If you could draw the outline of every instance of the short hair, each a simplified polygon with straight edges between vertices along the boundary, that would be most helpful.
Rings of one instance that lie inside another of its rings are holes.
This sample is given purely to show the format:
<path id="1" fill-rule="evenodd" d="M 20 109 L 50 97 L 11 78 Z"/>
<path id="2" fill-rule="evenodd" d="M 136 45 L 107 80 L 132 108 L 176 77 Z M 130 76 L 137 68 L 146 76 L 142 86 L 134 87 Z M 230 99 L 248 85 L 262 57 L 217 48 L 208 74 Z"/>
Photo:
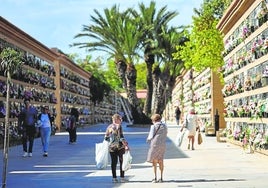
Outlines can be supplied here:
<path id="1" fill-rule="evenodd" d="M 24 103 L 28 102 L 26 101 L 30 102 L 30 99 L 24 99 Z"/>
<path id="2" fill-rule="evenodd" d="M 71 110 L 71 115 L 75 116 L 77 122 L 79 119 L 79 114 L 78 110 L 74 107 L 72 107 Z"/>
<path id="3" fill-rule="evenodd" d="M 151 116 L 151 120 L 157 122 L 161 120 L 162 118 L 160 114 L 155 114 Z"/>

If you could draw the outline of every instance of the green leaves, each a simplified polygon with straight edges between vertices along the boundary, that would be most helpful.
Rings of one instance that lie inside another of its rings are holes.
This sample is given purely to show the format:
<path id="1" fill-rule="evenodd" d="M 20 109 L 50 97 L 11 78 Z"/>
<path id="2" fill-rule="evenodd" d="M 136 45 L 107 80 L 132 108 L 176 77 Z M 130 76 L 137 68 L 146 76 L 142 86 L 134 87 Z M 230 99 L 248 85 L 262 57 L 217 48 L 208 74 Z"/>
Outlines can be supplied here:
<path id="1" fill-rule="evenodd" d="M 2 70 L 7 77 L 8 73 L 8 71 L 11 75 L 15 73 L 19 70 L 19 67 L 22 63 L 22 53 L 17 51 L 10 47 L 6 47 L 8 48 L 4 48 L 0 54 L 1 63 L 0 66 L 1 72 Z"/>
<path id="2" fill-rule="evenodd" d="M 222 13 L 223 9 L 222 2 L 215 0 L 211 0 L 205 2 L 202 7 L 202 9 L 198 12 L 197 10 L 198 17 L 193 17 L 193 24 L 191 32 L 187 36 L 190 40 L 184 44 L 186 45 L 177 47 L 177 53 L 174 53 L 174 58 L 181 58 L 184 62 L 187 69 L 193 68 L 197 71 L 201 71 L 207 68 L 211 68 L 214 72 L 219 72 L 219 70 L 223 65 L 224 63 L 222 55 L 222 51 L 224 50 L 223 37 L 216 27 L 218 22 L 218 18 Z"/>

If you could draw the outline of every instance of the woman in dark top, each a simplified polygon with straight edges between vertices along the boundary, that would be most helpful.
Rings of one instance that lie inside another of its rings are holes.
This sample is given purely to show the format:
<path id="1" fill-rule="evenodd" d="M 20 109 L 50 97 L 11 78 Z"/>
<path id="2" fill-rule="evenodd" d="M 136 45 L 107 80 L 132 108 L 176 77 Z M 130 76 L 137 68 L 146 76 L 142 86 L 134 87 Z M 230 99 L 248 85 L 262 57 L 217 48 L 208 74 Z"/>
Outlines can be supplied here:
<path id="1" fill-rule="evenodd" d="M 120 168 L 120 182 L 122 182 L 122 183 L 126 181 L 124 177 L 124 172 L 122 169 L 123 159 L 123 155 L 125 152 L 125 150 L 128 150 L 127 143 L 124 137 L 122 128 L 121 123 L 122 123 L 122 119 L 120 115 L 118 114 L 116 114 L 112 116 L 112 119 L 113 123 L 108 126 L 106 130 L 105 136 L 105 140 L 108 141 L 109 141 L 109 150 L 111 158 L 111 168 L 112 172 L 113 180 L 114 183 L 118 182 L 117 176 L 116 173 L 116 169 L 118 160 L 119 158 Z"/>
<path id="2" fill-rule="evenodd" d="M 79 113 L 77 109 L 76 108 L 72 108 L 71 111 L 70 118 L 69 116 L 68 123 L 70 124 L 67 130 L 69 133 L 69 144 L 75 144 L 77 140 L 77 131 L 76 122 L 78 122 L 79 118 Z"/>

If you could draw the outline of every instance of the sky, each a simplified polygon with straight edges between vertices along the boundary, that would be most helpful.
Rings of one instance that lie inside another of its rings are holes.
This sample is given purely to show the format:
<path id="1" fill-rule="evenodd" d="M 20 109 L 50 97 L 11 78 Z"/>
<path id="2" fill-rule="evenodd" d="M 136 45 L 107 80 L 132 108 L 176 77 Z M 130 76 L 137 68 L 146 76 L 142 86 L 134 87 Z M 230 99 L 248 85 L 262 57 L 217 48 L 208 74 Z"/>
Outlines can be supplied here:
<path id="1" fill-rule="evenodd" d="M 127 8 L 136 8 L 138 11 L 138 4 L 141 2 L 148 6 L 152 0 L 76 0 L 1 0 L 0 11 L 0 15 L 5 19 L 29 35 L 49 48 L 58 48 L 66 54 L 77 53 L 81 58 L 85 58 L 86 54 L 85 49 L 80 49 L 76 47 L 71 47 L 69 46 L 79 40 L 74 38 L 75 35 L 82 32 L 83 25 L 88 25 L 90 22 L 90 15 L 95 15 L 94 10 L 95 9 L 102 13 L 105 8 L 110 8 L 115 4 L 119 6 L 120 10 L 124 10 Z M 193 8 L 199 8 L 203 0 L 155 0 L 157 9 L 167 5 L 167 10 L 172 11 L 176 11 L 180 14 L 171 21 L 172 25 L 176 26 L 187 25 L 191 24 L 193 12 Z M 94 59 L 102 55 L 101 52 L 95 52 L 91 54 Z"/>

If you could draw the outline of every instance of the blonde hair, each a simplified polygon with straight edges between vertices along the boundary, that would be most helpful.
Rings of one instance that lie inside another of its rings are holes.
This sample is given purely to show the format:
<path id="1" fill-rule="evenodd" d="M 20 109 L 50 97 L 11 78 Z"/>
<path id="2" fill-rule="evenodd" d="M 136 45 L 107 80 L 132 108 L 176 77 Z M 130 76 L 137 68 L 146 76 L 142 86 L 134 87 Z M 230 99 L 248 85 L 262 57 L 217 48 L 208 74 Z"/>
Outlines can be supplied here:
<path id="1" fill-rule="evenodd" d="M 157 122 L 161 120 L 161 115 L 159 114 L 155 114 L 151 116 L 151 120 L 155 122 Z"/>
<path id="2" fill-rule="evenodd" d="M 123 118 L 118 114 L 114 114 L 112 117 L 112 120 L 121 119 Z"/>
<path id="3" fill-rule="evenodd" d="M 189 109 L 189 113 L 195 113 L 195 109 L 192 107 L 190 108 Z"/>

